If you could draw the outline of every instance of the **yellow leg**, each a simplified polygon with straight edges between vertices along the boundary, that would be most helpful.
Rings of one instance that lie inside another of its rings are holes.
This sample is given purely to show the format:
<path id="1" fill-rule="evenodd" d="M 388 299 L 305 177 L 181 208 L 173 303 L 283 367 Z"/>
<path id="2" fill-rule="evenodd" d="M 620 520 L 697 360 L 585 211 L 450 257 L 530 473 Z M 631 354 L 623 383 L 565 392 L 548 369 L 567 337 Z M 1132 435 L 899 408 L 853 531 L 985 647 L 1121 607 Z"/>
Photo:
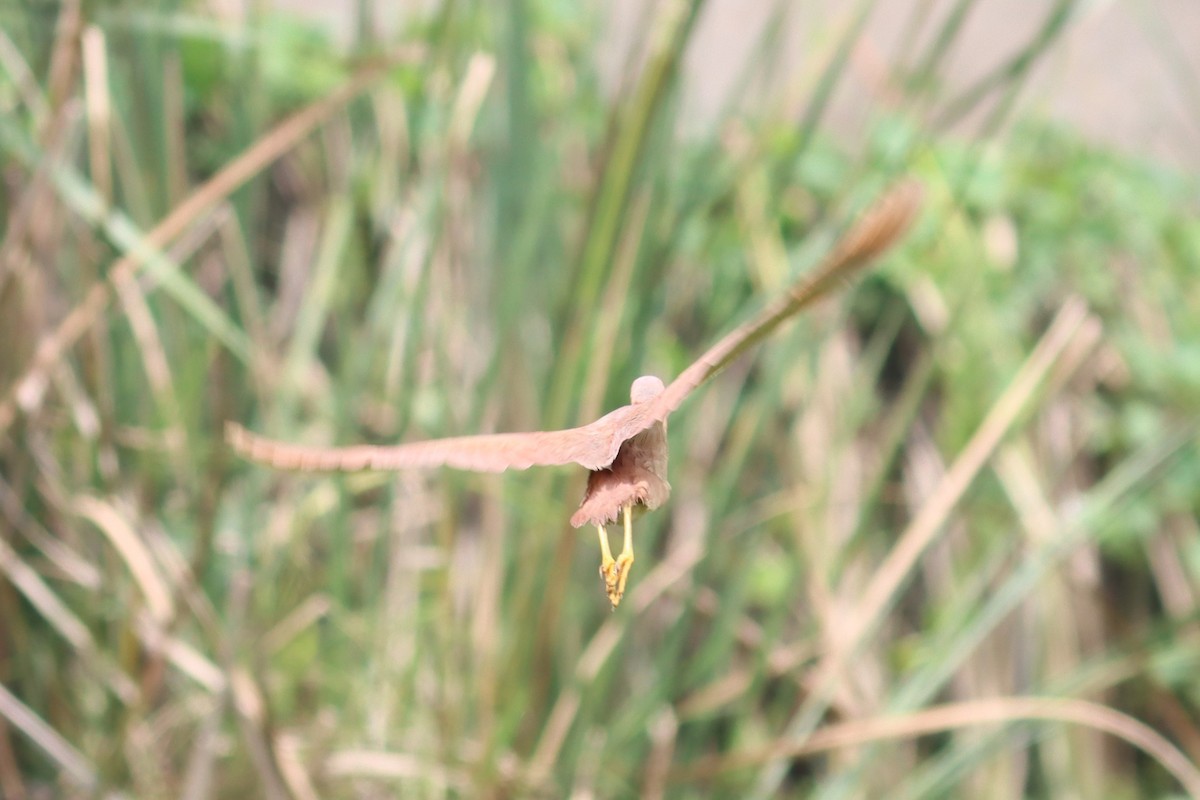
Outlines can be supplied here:
<path id="1" fill-rule="evenodd" d="M 624 506 L 624 536 L 622 552 L 616 557 L 616 565 L 618 573 L 618 582 L 616 594 L 617 598 L 613 603 L 615 607 L 625 592 L 626 585 L 634 560 L 634 553 L 632 539 L 632 504 Z"/>
<path id="2" fill-rule="evenodd" d="M 605 526 L 597 525 L 602 557 L 601 574 L 604 577 L 610 569 L 614 562 L 613 556 L 612 556 Z"/>
<path id="3" fill-rule="evenodd" d="M 613 560 L 607 536 L 607 532 L 604 526 L 598 526 L 602 557 L 600 574 L 604 582 L 606 593 L 614 609 L 618 606 L 624 594 L 629 572 L 634 560 L 632 540 L 632 506 L 627 504 L 624 508 L 624 539 L 622 552 Z"/>
<path id="4" fill-rule="evenodd" d="M 612 556 L 606 529 L 603 525 L 597 525 L 601 549 L 602 561 L 599 571 L 604 583 L 606 593 L 615 608 L 621 598 L 618 592 L 621 569 Z"/>

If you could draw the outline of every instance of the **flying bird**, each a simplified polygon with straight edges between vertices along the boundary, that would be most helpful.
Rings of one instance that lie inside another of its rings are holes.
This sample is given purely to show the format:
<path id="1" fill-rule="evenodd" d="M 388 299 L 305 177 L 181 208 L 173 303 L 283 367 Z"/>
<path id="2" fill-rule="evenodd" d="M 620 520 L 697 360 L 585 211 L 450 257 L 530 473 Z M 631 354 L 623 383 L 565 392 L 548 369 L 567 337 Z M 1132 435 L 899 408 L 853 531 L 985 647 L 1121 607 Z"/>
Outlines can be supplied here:
<path id="1" fill-rule="evenodd" d="M 846 278 L 865 267 L 900 239 L 918 214 L 922 196 L 921 185 L 910 179 L 891 188 L 841 237 L 819 265 L 758 316 L 729 333 L 668 385 L 655 376 L 642 376 L 633 381 L 629 403 L 584 426 L 564 430 L 455 437 L 389 446 L 309 447 L 261 437 L 230 421 L 225 434 L 229 445 L 244 457 L 276 468 L 307 471 L 401 470 L 446 467 L 483 472 L 527 469 L 533 466 L 579 464 L 590 472 L 582 502 L 570 520 L 572 526 L 594 525 L 598 530 L 602 561 L 600 571 L 608 598 L 615 609 L 624 594 L 633 560 L 632 519 L 634 510 L 653 510 L 667 501 L 671 489 L 667 477 L 668 448 L 665 425 L 669 416 L 696 389 L 800 310 L 844 284 Z M 624 528 L 623 551 L 614 559 L 605 527 L 621 517 Z"/>

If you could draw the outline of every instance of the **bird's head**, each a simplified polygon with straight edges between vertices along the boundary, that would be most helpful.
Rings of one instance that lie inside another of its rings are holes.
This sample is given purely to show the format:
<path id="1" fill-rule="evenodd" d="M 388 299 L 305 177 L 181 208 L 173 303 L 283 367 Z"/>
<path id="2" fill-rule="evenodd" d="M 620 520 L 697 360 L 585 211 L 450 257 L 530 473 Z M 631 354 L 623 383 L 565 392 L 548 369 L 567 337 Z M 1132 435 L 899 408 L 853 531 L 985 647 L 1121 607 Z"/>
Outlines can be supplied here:
<path id="1" fill-rule="evenodd" d="M 637 404 L 642 403 L 653 399 L 660 395 L 665 389 L 663 382 L 658 378 L 654 376 L 641 376 L 634 381 L 631 387 L 631 404 Z"/>

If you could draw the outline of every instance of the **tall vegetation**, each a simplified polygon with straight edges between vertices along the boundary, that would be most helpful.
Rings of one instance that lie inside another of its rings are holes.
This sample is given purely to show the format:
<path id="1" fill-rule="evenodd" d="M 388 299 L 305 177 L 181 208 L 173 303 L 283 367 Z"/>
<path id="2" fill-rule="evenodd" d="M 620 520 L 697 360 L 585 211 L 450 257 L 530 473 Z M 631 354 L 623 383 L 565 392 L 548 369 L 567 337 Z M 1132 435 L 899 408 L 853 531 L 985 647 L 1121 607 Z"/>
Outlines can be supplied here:
<path id="1" fill-rule="evenodd" d="M 868 70 L 854 50 L 876 4 L 862 1 L 815 32 L 787 92 L 749 104 L 785 45 L 770 24 L 715 122 L 682 118 L 683 60 L 707 9 L 701 0 L 655 3 L 615 88 L 596 71 L 602 4 L 456 1 L 405 24 L 394 40 L 368 33 L 346 54 L 313 26 L 288 17 L 219 18 L 174 4 L 36 3 L 0 8 L 0 210 L 0 796 L 339 797 L 1134 797 L 1200 795 L 1198 704 L 1200 310 L 1197 181 L 1017 116 L 1020 87 L 1072 22 L 1073 2 L 1044 3 L 1029 41 L 960 95 L 943 90 L 945 65 L 975 2 L 919 8 L 883 72 Z M 305 444 L 372 442 L 575 425 L 622 403 L 637 374 L 670 376 L 813 265 L 854 212 L 900 173 L 926 184 L 926 211 L 911 237 L 872 275 L 788 328 L 693 399 L 670 421 L 672 503 L 638 522 L 638 571 L 615 614 L 601 592 L 593 532 L 568 528 L 584 475 L 568 469 L 484 477 L 452 472 L 334 477 L 274 473 L 233 459 L 219 438 L 225 419 Z M 858 126 L 831 126 L 830 103 L 866 74 L 873 95 Z M 967 117 L 979 123 L 970 139 L 950 131 Z"/>

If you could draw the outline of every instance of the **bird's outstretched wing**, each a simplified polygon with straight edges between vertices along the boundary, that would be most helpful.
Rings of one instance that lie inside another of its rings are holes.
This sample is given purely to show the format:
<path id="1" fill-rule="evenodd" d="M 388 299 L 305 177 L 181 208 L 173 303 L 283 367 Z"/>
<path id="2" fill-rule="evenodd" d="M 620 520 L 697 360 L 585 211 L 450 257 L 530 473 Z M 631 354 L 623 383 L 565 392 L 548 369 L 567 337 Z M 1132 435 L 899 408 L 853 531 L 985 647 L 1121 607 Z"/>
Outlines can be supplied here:
<path id="1" fill-rule="evenodd" d="M 845 234 L 819 268 L 753 320 L 735 329 L 678 376 L 658 397 L 636 404 L 624 406 L 585 426 L 563 430 L 456 437 L 391 446 L 308 447 L 257 436 L 234 423 L 227 423 L 226 438 L 231 447 L 245 457 L 278 468 L 311 471 L 397 470 L 443 466 L 485 472 L 576 463 L 592 471 L 611 466 L 624 442 L 658 422 L 666 419 L 691 392 L 772 331 L 787 318 L 839 286 L 844 279 L 872 261 L 900 238 L 918 213 L 921 196 L 920 184 L 907 181 L 888 192 Z"/>
<path id="2" fill-rule="evenodd" d="M 643 431 L 654 421 L 641 422 L 649 414 L 645 405 L 620 407 L 589 425 L 565 430 L 468 436 L 424 441 L 392 446 L 313 447 L 294 444 L 259 436 L 232 422 L 226 423 L 226 440 L 232 448 L 244 457 L 276 468 L 309 471 L 403 470 L 444 466 L 480 472 L 501 472 L 509 469 L 523 470 L 533 466 L 547 466 L 577 463 L 590 470 L 602 469 L 613 462 L 624 439 L 623 432 L 630 427 Z"/>
<path id="3" fill-rule="evenodd" d="M 653 420 L 663 420 L 678 407 L 690 393 L 719 372 L 741 354 L 770 334 L 785 320 L 842 285 L 846 279 L 869 264 L 898 241 L 916 218 L 921 207 L 922 187 L 916 180 L 908 180 L 897 185 L 884 194 L 841 238 L 819 266 L 796 284 L 780 299 L 766 308 L 758 316 L 729 333 L 684 371 L 653 401 Z"/>

